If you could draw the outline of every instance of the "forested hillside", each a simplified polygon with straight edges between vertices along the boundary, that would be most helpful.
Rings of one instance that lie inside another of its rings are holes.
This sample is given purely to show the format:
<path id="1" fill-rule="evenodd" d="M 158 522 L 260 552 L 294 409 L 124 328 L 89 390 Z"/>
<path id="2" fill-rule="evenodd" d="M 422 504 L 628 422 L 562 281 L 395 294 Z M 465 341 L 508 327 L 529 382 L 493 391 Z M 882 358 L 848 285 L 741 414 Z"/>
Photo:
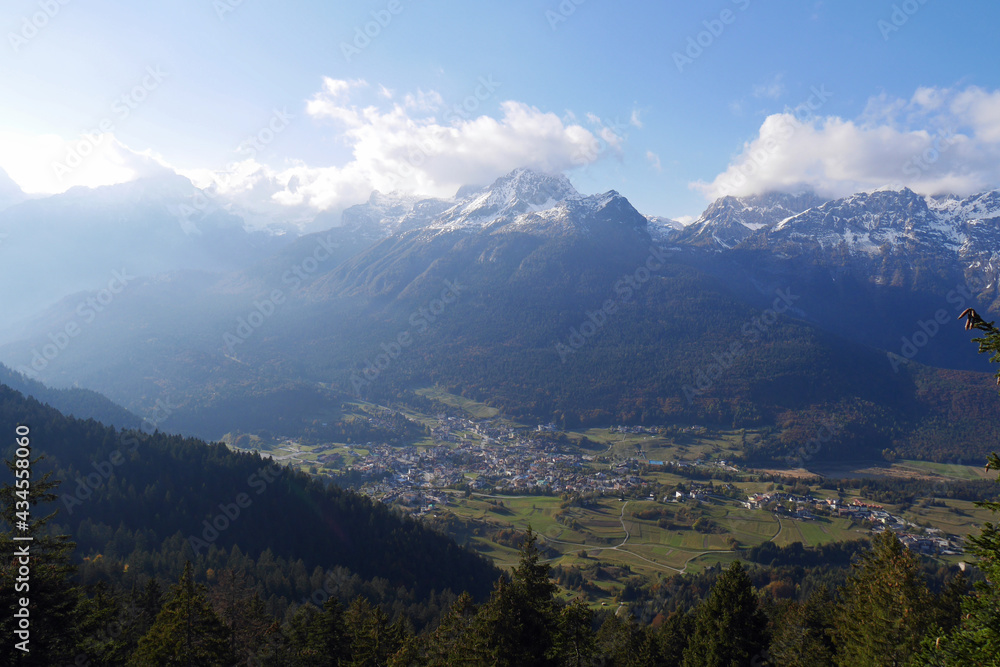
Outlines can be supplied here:
<path id="1" fill-rule="evenodd" d="M 386 506 L 354 493 L 326 485 L 255 455 L 230 452 L 225 446 L 174 436 L 111 429 L 93 420 L 83 421 L 69 418 L 5 386 L 0 386 L 0 431 L 12 434 L 19 423 L 30 426 L 33 456 L 43 456 L 32 475 L 49 472 L 62 483 L 54 489 L 56 500 L 32 511 L 38 516 L 47 511 L 58 511 L 53 524 L 77 541 L 77 560 L 92 579 L 103 569 L 126 585 L 138 585 L 147 577 L 175 580 L 189 559 L 201 569 L 227 560 L 228 555 L 238 554 L 258 563 L 263 580 L 271 581 L 265 596 L 280 614 L 291 600 L 312 590 L 303 579 L 335 567 L 369 581 L 377 577 L 393 589 L 404 587 L 423 597 L 434 591 L 468 591 L 481 598 L 498 572 L 486 561 L 418 523 L 395 514 Z M 4 447 L 4 457 L 11 458 L 14 447 Z"/>

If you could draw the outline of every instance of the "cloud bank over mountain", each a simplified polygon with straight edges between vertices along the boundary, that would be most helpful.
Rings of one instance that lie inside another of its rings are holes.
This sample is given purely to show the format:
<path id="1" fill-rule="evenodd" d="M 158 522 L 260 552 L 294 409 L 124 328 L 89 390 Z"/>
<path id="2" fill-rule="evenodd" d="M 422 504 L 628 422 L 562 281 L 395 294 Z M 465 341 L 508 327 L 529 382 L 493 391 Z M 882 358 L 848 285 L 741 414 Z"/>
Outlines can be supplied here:
<path id="1" fill-rule="evenodd" d="M 690 185 L 711 200 L 726 195 L 744 196 L 772 191 L 793 192 L 812 191 L 829 199 L 887 186 L 905 186 L 923 194 L 951 193 L 965 195 L 997 187 L 1000 182 L 1000 91 L 988 91 L 974 86 L 961 89 L 925 87 L 917 90 L 909 100 L 880 95 L 870 99 L 864 113 L 855 121 L 822 114 L 824 102 L 836 94 L 819 86 L 803 104 L 766 117 L 754 139 L 747 141 L 725 170 L 709 182 L 697 181 Z"/>

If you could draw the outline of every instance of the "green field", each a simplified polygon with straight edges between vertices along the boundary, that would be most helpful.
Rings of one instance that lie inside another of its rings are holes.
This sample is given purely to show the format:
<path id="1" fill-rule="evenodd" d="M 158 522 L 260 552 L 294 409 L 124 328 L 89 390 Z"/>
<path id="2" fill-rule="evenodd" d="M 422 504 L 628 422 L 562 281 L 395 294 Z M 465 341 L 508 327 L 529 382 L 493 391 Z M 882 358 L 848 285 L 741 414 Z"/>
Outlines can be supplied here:
<path id="1" fill-rule="evenodd" d="M 769 512 L 746 509 L 732 501 L 707 501 L 698 507 L 725 532 L 704 533 L 689 529 L 662 529 L 656 521 L 639 519 L 635 513 L 666 506 L 681 507 L 677 504 L 633 500 L 625 502 L 612 498 L 601 499 L 592 507 L 561 507 L 562 499 L 555 497 L 474 497 L 458 500 L 446 509 L 458 517 L 494 526 L 524 530 L 530 526 L 539 536 L 539 542 L 546 550 L 551 565 L 579 565 L 596 562 L 629 567 L 631 572 L 655 579 L 659 576 L 698 571 L 719 562 L 727 562 L 735 558 L 733 540 L 745 548 L 772 539 L 782 545 L 797 541 L 810 545 L 862 537 L 867 533 L 857 528 L 852 529 L 846 519 L 826 518 L 811 522 L 777 518 Z M 516 549 L 493 542 L 482 535 L 469 534 L 468 539 L 482 553 L 504 567 L 515 566 L 518 556 Z M 614 595 L 614 589 L 601 582 L 608 599 Z M 502 507 L 492 503 L 503 502 Z"/>
<path id="2" fill-rule="evenodd" d="M 973 466 L 938 463 L 923 461 L 905 460 L 894 463 L 892 467 L 904 470 L 913 470 L 952 479 L 969 480 L 976 480 L 989 478 L 989 473 L 984 466 Z"/>
<path id="3" fill-rule="evenodd" d="M 602 448 L 597 454 L 607 456 L 627 457 L 634 456 L 639 452 L 647 458 L 655 460 L 667 460 L 690 461 L 723 458 L 727 452 L 736 451 L 739 445 L 740 437 L 737 433 L 708 434 L 682 433 L 667 435 L 620 433 L 613 433 L 603 427 L 578 431 L 566 432 L 569 437 L 575 439 L 586 438 Z"/>
<path id="4" fill-rule="evenodd" d="M 438 387 L 433 387 L 429 388 L 417 389 L 415 393 L 424 397 L 438 401 L 445 404 L 463 410 L 471 419 L 492 419 L 496 417 L 500 414 L 499 410 L 478 402 L 456 395 L 447 393 Z"/>
<path id="5" fill-rule="evenodd" d="M 504 568 L 518 563 L 517 533 L 530 527 L 536 532 L 549 564 L 580 567 L 595 574 L 588 594 L 593 605 L 611 604 L 628 576 L 639 575 L 652 581 L 665 576 L 696 571 L 735 559 L 735 548 L 749 548 L 769 540 L 782 547 L 797 542 L 810 546 L 868 537 L 868 530 L 844 518 L 823 515 L 804 521 L 762 510 L 750 510 L 734 499 L 713 498 L 682 503 L 603 497 L 581 506 L 553 496 L 491 497 L 451 490 L 452 502 L 434 510 L 434 519 L 446 522 L 442 528 L 460 543 L 475 549 Z M 686 427 L 669 427 L 653 433 L 619 433 L 603 427 L 566 432 L 568 439 L 582 442 L 594 460 L 583 467 L 597 471 L 624 459 L 713 462 L 727 459 L 760 435 L 753 431 L 708 431 Z M 227 437 L 227 445 L 267 452 L 284 464 L 334 474 L 368 453 L 365 448 L 339 443 L 309 446 L 285 439 L 266 441 L 252 434 Z M 990 514 L 969 502 L 926 498 L 906 507 L 885 506 L 885 510 L 923 527 L 938 529 L 949 535 L 965 536 L 976 533 Z M 832 478 L 881 476 L 935 480 L 978 480 L 989 476 L 981 467 L 903 460 L 894 462 L 841 462 L 824 471 Z M 419 389 L 420 394 L 463 411 L 471 419 L 498 418 L 497 409 L 435 388 Z M 697 468 L 683 476 L 654 469 L 643 473 L 644 480 L 663 491 L 708 481 L 699 479 Z M 845 504 L 855 499 L 872 504 L 853 490 L 839 491 L 829 480 L 801 477 L 816 498 L 837 497 Z M 776 483 L 735 481 L 741 500 L 746 494 L 776 490 Z M 404 409 L 405 416 L 433 428 L 438 422 L 435 417 Z M 372 407 L 367 403 L 348 404 L 345 411 L 363 416 Z M 430 438 L 416 444 L 417 448 L 454 447 L 455 443 L 436 443 Z M 700 531 L 693 529 L 694 520 L 707 519 Z M 470 432 L 457 432 L 460 437 L 479 439 Z M 466 471 L 465 479 L 477 479 L 477 472 Z M 941 560 L 956 562 L 961 556 L 950 556 Z"/>

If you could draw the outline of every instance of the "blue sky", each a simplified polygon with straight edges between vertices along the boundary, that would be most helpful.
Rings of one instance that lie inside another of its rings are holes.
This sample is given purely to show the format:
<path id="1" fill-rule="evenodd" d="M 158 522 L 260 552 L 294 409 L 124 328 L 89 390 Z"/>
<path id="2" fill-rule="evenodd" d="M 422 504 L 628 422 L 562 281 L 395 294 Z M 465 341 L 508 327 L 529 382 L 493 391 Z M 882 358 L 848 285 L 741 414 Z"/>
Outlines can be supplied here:
<path id="1" fill-rule="evenodd" d="M 374 187 L 446 196 L 464 182 L 485 183 L 518 165 L 565 172 L 583 193 L 617 189 L 644 213 L 676 217 L 697 215 L 715 195 L 811 188 L 832 196 L 883 185 L 906 185 L 927 193 L 976 191 L 1000 186 L 1000 47 L 993 33 L 1000 20 L 1000 6 L 988 2 L 946 3 L 942 0 L 811 2 L 744 0 L 646 3 L 587 0 L 447 3 L 425 0 L 337 3 L 255 0 L 178 0 L 129 4 L 90 0 L 11 0 L 0 19 L 0 166 L 28 192 L 55 192 L 75 184 L 102 185 L 168 167 L 222 198 L 296 219 L 360 202 Z M 71 167 L 71 152 L 89 153 Z"/>

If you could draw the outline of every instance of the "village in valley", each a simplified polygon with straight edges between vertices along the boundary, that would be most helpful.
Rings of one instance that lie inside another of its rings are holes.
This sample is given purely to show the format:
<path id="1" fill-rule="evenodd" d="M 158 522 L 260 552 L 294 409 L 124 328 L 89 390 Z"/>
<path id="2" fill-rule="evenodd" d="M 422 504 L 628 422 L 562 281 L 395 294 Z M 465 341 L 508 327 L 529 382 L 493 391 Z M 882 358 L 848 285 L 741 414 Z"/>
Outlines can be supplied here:
<path id="1" fill-rule="evenodd" d="M 585 553 L 650 572 L 682 572 L 735 558 L 736 548 L 748 548 L 769 540 L 779 545 L 800 541 L 807 546 L 862 538 L 886 530 L 896 533 L 904 544 L 921 555 L 961 562 L 964 537 L 976 529 L 974 503 L 955 500 L 898 506 L 878 502 L 808 472 L 800 483 L 783 472 L 747 469 L 736 454 L 752 433 L 716 431 L 700 425 L 622 425 L 565 432 L 553 424 L 521 425 L 502 418 L 495 409 L 462 400 L 455 409 L 428 414 L 364 406 L 350 417 L 372 428 L 400 430 L 400 423 L 423 436 L 405 444 L 395 437 L 362 442 L 325 442 L 320 439 L 277 438 L 269 442 L 245 435 L 230 440 L 230 446 L 252 450 L 335 483 L 351 487 L 402 512 L 439 526 L 458 540 L 507 565 L 515 552 L 504 542 L 507 529 L 535 528 L 556 562 L 573 562 Z M 893 464 L 902 470 L 908 462 Z"/>

